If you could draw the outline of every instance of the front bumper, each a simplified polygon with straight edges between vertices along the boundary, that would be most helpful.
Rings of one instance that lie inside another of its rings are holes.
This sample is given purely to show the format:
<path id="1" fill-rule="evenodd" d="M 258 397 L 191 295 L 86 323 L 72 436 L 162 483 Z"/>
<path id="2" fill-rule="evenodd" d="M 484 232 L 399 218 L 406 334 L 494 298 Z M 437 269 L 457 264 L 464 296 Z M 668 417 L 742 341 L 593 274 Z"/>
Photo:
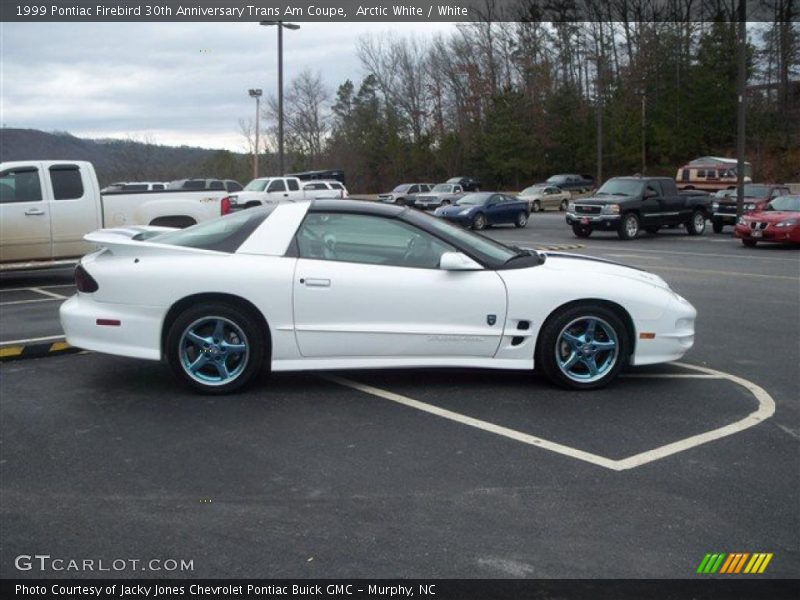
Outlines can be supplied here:
<path id="1" fill-rule="evenodd" d="M 689 302 L 677 295 L 669 302 L 663 314 L 659 319 L 646 321 L 638 320 L 635 324 L 636 336 L 634 353 L 631 359 L 631 365 L 645 365 L 672 361 L 680 359 L 694 344 L 695 331 L 694 327 L 697 311 Z M 655 334 L 653 338 L 642 334 Z"/>
<path id="2" fill-rule="evenodd" d="M 737 224 L 734 230 L 734 237 L 741 239 L 748 239 L 758 241 L 777 243 L 787 243 L 789 244 L 800 243 L 800 227 L 796 226 L 778 228 L 771 224 L 762 229 L 758 227 L 754 229 L 748 224 Z"/>
<path id="3" fill-rule="evenodd" d="M 736 214 L 715 212 L 711 217 L 712 222 L 720 222 L 727 225 L 732 225 L 736 224 L 737 220 Z"/>
<path id="4" fill-rule="evenodd" d="M 65 301 L 61 306 L 59 312 L 61 324 L 66 336 L 66 341 L 72 346 L 98 352 L 143 359 L 161 360 L 161 333 L 165 310 L 160 307 L 126 305 L 96 302 L 89 295 L 79 293 Z M 120 322 L 120 326 L 97 325 L 97 319 L 115 320 Z"/>
<path id="5" fill-rule="evenodd" d="M 570 212 L 566 212 L 566 222 L 570 225 L 587 225 L 593 228 L 614 229 L 618 229 L 620 222 L 620 215 L 594 214 L 585 214 Z"/>

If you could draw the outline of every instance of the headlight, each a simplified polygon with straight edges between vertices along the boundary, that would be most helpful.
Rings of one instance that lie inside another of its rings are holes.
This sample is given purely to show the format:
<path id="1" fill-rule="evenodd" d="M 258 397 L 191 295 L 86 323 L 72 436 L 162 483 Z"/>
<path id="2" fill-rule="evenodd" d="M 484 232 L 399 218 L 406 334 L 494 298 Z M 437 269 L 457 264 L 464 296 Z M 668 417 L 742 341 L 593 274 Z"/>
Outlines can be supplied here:
<path id="1" fill-rule="evenodd" d="M 748 223 L 748 222 L 744 217 L 740 217 L 737 222 L 738 224 L 743 225 L 747 225 Z"/>
<path id="2" fill-rule="evenodd" d="M 569 204 L 568 202 L 568 211 L 570 212 L 574 212 L 575 210 L 575 204 L 574 202 L 570 202 Z"/>
<path id="3" fill-rule="evenodd" d="M 783 228 L 787 227 L 791 227 L 797 225 L 798 221 L 797 219 L 789 219 L 779 222 L 776 226 L 776 227 Z"/>
<path id="4" fill-rule="evenodd" d="M 603 214 L 620 214 L 620 208 L 618 204 L 609 204 L 603 206 L 601 212 Z"/>
<path id="5" fill-rule="evenodd" d="M 753 203 L 748 203 L 743 207 L 747 210 L 751 211 L 755 209 L 756 207 L 757 206 Z"/>
<path id="6" fill-rule="evenodd" d="M 717 212 L 719 208 L 719 202 L 715 202 L 717 201 L 713 202 L 712 203 L 711 207 L 713 212 Z"/>

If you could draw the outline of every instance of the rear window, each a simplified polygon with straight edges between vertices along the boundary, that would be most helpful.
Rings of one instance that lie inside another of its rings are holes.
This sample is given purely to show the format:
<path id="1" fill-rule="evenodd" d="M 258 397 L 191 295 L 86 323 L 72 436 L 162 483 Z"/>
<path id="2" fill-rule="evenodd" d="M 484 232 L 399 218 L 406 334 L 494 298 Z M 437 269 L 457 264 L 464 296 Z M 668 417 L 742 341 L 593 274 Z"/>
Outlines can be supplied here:
<path id="1" fill-rule="evenodd" d="M 183 183 L 182 188 L 185 189 L 205 189 L 206 185 L 205 180 L 188 180 Z"/>
<path id="2" fill-rule="evenodd" d="M 272 212 L 273 207 L 252 209 L 206 221 L 191 227 L 158 235 L 147 240 L 156 243 L 210 250 L 227 253 L 234 253 L 239 247 L 267 217 Z"/>
<path id="3" fill-rule="evenodd" d="M 291 191 L 295 191 L 299 190 L 299 185 L 296 179 L 288 179 L 287 181 L 288 189 Z"/>
<path id="4" fill-rule="evenodd" d="M 49 168 L 53 192 L 55 200 L 64 200 L 77 199 L 83 197 L 84 193 L 83 185 L 79 169 L 76 165 L 56 165 Z"/>
<path id="5" fill-rule="evenodd" d="M 148 191 L 148 184 L 127 184 L 122 187 L 122 191 Z"/>

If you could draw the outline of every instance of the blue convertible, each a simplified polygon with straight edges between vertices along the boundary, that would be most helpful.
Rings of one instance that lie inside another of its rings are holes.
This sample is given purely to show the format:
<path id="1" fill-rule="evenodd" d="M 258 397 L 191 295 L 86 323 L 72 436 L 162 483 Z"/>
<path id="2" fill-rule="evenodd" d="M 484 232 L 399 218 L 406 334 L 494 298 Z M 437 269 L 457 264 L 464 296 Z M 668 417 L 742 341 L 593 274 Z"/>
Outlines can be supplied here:
<path id="1" fill-rule="evenodd" d="M 453 205 L 440 207 L 435 211 L 434 215 L 477 230 L 481 230 L 491 225 L 502 224 L 513 224 L 517 227 L 521 228 L 526 226 L 529 218 L 529 208 L 528 203 L 506 195 L 494 192 L 479 192 L 465 195 Z"/>

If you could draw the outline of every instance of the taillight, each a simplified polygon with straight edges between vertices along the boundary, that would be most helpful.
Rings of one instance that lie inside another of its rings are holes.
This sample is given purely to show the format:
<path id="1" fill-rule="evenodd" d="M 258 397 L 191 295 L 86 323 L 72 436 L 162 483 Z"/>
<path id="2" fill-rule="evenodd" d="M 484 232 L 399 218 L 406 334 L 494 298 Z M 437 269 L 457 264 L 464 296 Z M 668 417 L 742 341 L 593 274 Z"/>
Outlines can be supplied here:
<path id="1" fill-rule="evenodd" d="M 80 265 L 78 265 L 75 270 L 74 274 L 75 284 L 78 291 L 85 293 L 92 293 L 98 290 L 99 288 L 98 284 L 84 268 Z"/>
<path id="2" fill-rule="evenodd" d="M 231 203 L 230 198 L 226 196 L 226 197 L 221 198 L 220 203 L 220 215 L 228 215 L 231 211 Z"/>

